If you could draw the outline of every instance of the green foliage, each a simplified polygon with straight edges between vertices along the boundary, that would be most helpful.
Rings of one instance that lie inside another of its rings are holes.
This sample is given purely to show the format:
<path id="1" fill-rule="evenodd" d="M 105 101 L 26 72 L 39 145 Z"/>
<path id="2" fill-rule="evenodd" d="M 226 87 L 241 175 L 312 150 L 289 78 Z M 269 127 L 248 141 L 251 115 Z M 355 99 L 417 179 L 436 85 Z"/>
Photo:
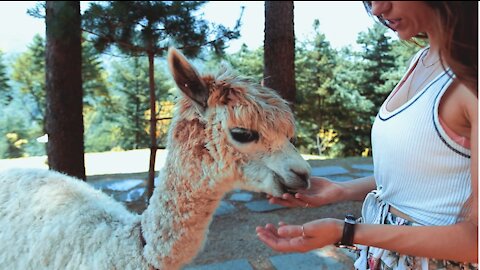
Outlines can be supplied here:
<path id="1" fill-rule="evenodd" d="M 85 134 L 85 152 L 99 152 L 110 151 L 115 148 L 117 148 L 122 137 L 120 130 L 121 128 L 114 116 L 118 116 L 117 110 L 108 110 L 104 107 L 99 106 L 96 110 L 93 110 L 84 116 Z M 116 104 L 114 96 L 112 103 Z"/>
<path id="2" fill-rule="evenodd" d="M 8 83 L 8 79 L 7 68 L 5 64 L 4 63 L 4 55 L 2 51 L 0 49 L 0 105 L 6 105 L 10 103 L 12 99 L 11 92 L 10 94 L 11 89 L 9 84 Z"/>
<path id="3" fill-rule="evenodd" d="M 20 98 L 24 99 L 25 109 L 29 112 L 31 120 L 38 124 L 42 125 L 45 114 L 46 90 L 45 81 L 45 40 L 39 35 L 35 35 L 32 42 L 28 47 L 27 51 L 19 56 L 13 64 L 12 79 L 16 84 L 22 95 Z"/>
<path id="4" fill-rule="evenodd" d="M 392 44 L 391 39 L 387 34 L 387 28 L 380 24 L 376 24 L 366 32 L 360 33 L 357 42 L 363 46 L 363 50 L 361 55 L 362 61 L 358 63 L 357 69 L 358 68 L 364 72 L 361 75 L 360 86 L 359 91 L 366 97 L 373 102 L 376 108 L 379 108 L 391 90 L 383 87 L 388 79 L 383 74 L 397 69 L 394 56 L 392 52 Z"/>
<path id="5" fill-rule="evenodd" d="M 30 129 L 25 138 L 30 142 L 24 146 L 24 152 L 30 155 L 44 152 L 43 146 L 36 143 L 35 139 L 43 134 L 43 129 L 46 101 L 45 70 L 45 41 L 40 35 L 36 35 L 26 52 L 22 53 L 14 62 L 12 68 L 12 80 L 17 90 L 12 92 L 15 96 L 12 98 L 17 99 L 15 107 L 21 106 L 17 109 L 26 112 L 24 121 L 31 123 Z M 92 114 L 100 105 L 108 110 L 112 108 L 111 101 L 108 90 L 106 73 L 102 66 L 102 62 L 99 57 L 98 52 L 95 51 L 91 43 L 83 42 L 83 51 L 82 74 L 84 97 L 84 115 Z M 3 135 L 11 132 L 11 130 L 4 130 L 1 134 Z M 88 130 L 89 126 L 87 122 L 84 129 Z M 87 135 L 86 140 L 91 139 Z"/>
<path id="6" fill-rule="evenodd" d="M 112 45 L 118 47 L 123 53 L 135 55 L 146 55 L 146 53 L 162 56 L 171 45 L 181 49 L 186 56 L 196 56 L 205 45 L 211 45 L 216 52 L 222 52 L 227 41 L 239 37 L 238 22 L 236 29 L 231 30 L 221 25 L 215 27 L 215 31 L 211 31 L 208 22 L 200 18 L 196 13 L 207 1 L 105 1 L 96 3 L 92 3 L 83 16 L 84 29 L 91 34 L 91 38 L 99 51 L 105 51 Z"/>
<path id="7" fill-rule="evenodd" d="M 368 97 L 361 93 L 359 83 L 361 80 L 362 70 L 358 69 L 358 64 L 359 58 L 352 52 L 347 49 L 339 51 L 337 57 L 338 63 L 334 80 L 336 92 L 330 99 L 335 100 L 334 107 L 338 105 L 338 109 L 334 114 L 334 129 L 339 133 L 339 137 L 342 150 L 338 155 L 343 156 L 359 156 L 365 149 L 370 147 L 370 128 L 377 109 Z"/>
<path id="8" fill-rule="evenodd" d="M 324 34 L 320 32 L 320 24 L 315 21 L 313 38 L 298 45 L 296 54 L 297 92 L 296 116 L 298 129 L 298 138 L 297 143 L 303 152 L 328 156 L 343 156 L 348 154 L 351 149 L 363 148 L 367 138 L 360 131 L 365 124 L 364 118 L 370 111 L 373 105 L 357 90 L 356 83 L 352 78 L 357 78 L 356 69 L 352 63 L 351 51 L 339 52 L 332 49 Z M 326 136 L 322 136 L 318 134 L 328 134 L 335 134 L 335 140 L 330 139 Z"/>
<path id="9" fill-rule="evenodd" d="M 0 75 L 3 87 L 8 87 L 1 89 L 0 98 L 9 101 L 0 105 L 2 113 L 0 116 L 0 158 L 12 158 L 35 155 L 41 155 L 45 154 L 45 150 L 44 146 L 35 140 L 43 134 L 43 112 L 34 100 L 37 98 L 42 98 L 41 91 L 45 84 L 44 82 L 45 74 L 40 72 L 44 70 L 44 62 L 33 61 L 34 56 L 41 57 L 42 51 L 37 45 L 42 38 L 35 36 L 29 52 L 17 58 L 12 68 L 12 74 L 6 74 L 6 66 L 0 67 L 0 70 L 4 71 L 5 76 Z M 15 80 L 21 78 L 20 82 Z"/>
<path id="10" fill-rule="evenodd" d="M 121 62 L 114 62 L 112 66 L 112 71 L 111 82 L 113 87 L 112 91 L 119 100 L 116 102 L 118 111 L 115 117 L 118 125 L 120 137 L 117 138 L 118 145 L 123 149 L 135 149 L 148 147 L 149 143 L 148 130 L 149 121 L 145 113 L 150 111 L 149 94 L 148 61 L 145 57 L 133 57 Z M 157 100 L 168 100 L 172 98 L 169 92 L 173 87 L 172 82 L 167 79 L 162 66 L 157 66 L 155 73 L 156 75 L 155 80 Z M 162 109 L 157 107 L 157 112 Z"/>
<path id="11" fill-rule="evenodd" d="M 332 86 L 334 75 L 334 70 L 336 63 L 334 52 L 324 34 L 320 32 L 318 20 L 314 25 L 314 35 L 312 39 L 297 44 L 296 49 L 296 60 L 295 64 L 296 72 L 296 81 L 297 91 L 295 108 L 298 130 L 297 145 L 305 152 L 318 154 L 320 150 L 317 143 L 317 135 L 321 128 L 329 128 L 331 120 L 328 116 L 334 114 L 326 114 L 331 108 L 327 98 L 335 92 Z"/>
<path id="12" fill-rule="evenodd" d="M 150 109 L 149 94 L 148 62 L 145 57 L 131 57 L 118 60 L 112 61 L 108 79 L 110 102 L 110 106 L 98 106 L 93 110 L 89 111 L 84 117 L 85 127 L 85 150 L 89 152 L 110 151 L 114 149 L 130 150 L 133 149 L 145 148 L 149 146 L 149 113 Z M 164 101 L 171 100 L 175 97 L 171 93 L 174 86 L 172 81 L 166 78 L 165 71 L 165 67 L 158 65 L 155 71 L 157 75 L 155 79 L 157 100 Z M 159 145 L 165 145 L 165 132 L 158 135 Z M 157 108 L 158 113 L 163 109 L 160 102 Z M 165 128 L 160 120 L 159 130 Z M 162 117 L 160 114 L 156 117 Z"/>
<path id="13" fill-rule="evenodd" d="M 225 56 L 220 60 L 227 62 L 230 67 L 243 76 L 250 78 L 256 82 L 260 83 L 263 78 L 263 48 L 258 48 L 254 50 L 249 50 L 247 46 L 243 45 L 239 51 Z M 221 65 L 218 57 L 212 56 L 211 62 L 207 62 L 208 69 L 214 70 Z"/>
<path id="14" fill-rule="evenodd" d="M 407 70 L 412 58 L 416 52 L 420 49 L 420 45 L 417 45 L 403 41 L 397 41 L 392 41 L 392 48 L 391 53 L 395 60 L 395 68 L 389 70 L 383 73 L 381 78 L 386 82 L 382 85 L 378 86 L 379 92 L 384 92 L 388 93 L 393 90 L 400 81 Z"/>
<path id="15" fill-rule="evenodd" d="M 44 145 L 37 142 L 35 139 L 42 135 L 42 128 L 29 120 L 28 114 L 24 111 L 22 111 L 22 104 L 15 99 L 13 99 L 11 103 L 5 108 L 4 108 L 0 117 L 0 158 L 15 158 L 27 156 L 40 155 L 46 154 L 45 153 Z"/>
<path id="16" fill-rule="evenodd" d="M 4 114 L 0 120 L 2 135 L 0 138 L 0 158 L 16 158 L 24 156 L 25 152 L 22 148 L 24 143 L 28 140 L 24 139 L 25 135 L 25 123 L 21 119 L 15 118 L 10 115 L 6 115 Z M 17 130 L 17 132 L 12 131 L 7 133 L 7 129 Z"/>
<path id="17" fill-rule="evenodd" d="M 40 124 L 44 121 L 46 99 L 45 72 L 45 41 L 40 35 L 36 35 L 33 40 L 33 43 L 29 46 L 27 51 L 19 56 L 16 60 L 13 65 L 12 79 L 18 86 L 23 96 L 27 101 L 27 109 L 30 113 L 31 118 Z M 93 48 L 91 44 L 87 42 L 82 42 L 83 50 L 82 75 L 84 95 L 84 105 L 86 110 L 90 109 L 98 103 L 103 103 L 108 106 L 109 99 L 106 83 L 106 76 L 97 52 Z"/>
<path id="18" fill-rule="evenodd" d="M 99 105 L 105 106 L 110 109 L 112 107 L 110 95 L 108 89 L 107 73 L 103 67 L 103 63 L 98 52 L 93 46 L 93 44 L 85 40 L 82 43 L 82 82 L 84 94 L 83 102 L 84 110 L 89 110 Z"/>

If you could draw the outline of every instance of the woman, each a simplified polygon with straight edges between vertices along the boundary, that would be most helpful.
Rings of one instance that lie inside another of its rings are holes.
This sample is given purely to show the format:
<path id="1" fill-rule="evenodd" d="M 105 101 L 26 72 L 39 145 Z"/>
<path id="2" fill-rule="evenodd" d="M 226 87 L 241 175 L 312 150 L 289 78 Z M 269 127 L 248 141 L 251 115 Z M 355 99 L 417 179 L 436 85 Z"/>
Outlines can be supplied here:
<path id="1" fill-rule="evenodd" d="M 332 182 L 327 179 L 314 177 L 308 190 L 300 191 L 294 195 L 285 194 L 280 198 L 270 197 L 270 202 L 292 207 L 320 206 L 347 200 L 364 200 L 360 222 L 354 225 L 337 219 L 320 219 L 301 225 L 289 225 L 281 223 L 278 228 L 271 224 L 256 229 L 260 240 L 273 249 L 280 252 L 303 252 L 333 244 L 345 244 L 359 251 L 359 256 L 355 263 L 357 269 L 477 269 L 478 255 L 478 103 L 477 85 L 478 81 L 478 2 L 422 1 L 365 1 L 367 11 L 392 30 L 404 41 L 423 37 L 428 39 L 428 45 L 415 55 L 406 74 L 384 102 L 372 127 L 372 149 L 374 165 L 374 176 L 341 183 Z"/>

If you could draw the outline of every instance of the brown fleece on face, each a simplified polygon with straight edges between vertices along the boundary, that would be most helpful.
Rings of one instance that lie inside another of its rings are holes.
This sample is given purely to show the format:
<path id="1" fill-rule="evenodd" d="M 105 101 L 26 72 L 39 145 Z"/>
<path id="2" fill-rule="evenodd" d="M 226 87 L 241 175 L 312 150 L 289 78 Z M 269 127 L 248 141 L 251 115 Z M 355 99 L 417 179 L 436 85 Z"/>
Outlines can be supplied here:
<path id="1" fill-rule="evenodd" d="M 211 77 L 206 78 L 210 94 L 207 105 L 211 108 L 215 106 L 224 106 L 228 112 L 228 127 L 241 127 L 258 131 L 261 135 L 260 138 L 267 141 L 263 142 L 268 144 L 284 136 L 292 138 L 295 132 L 295 124 L 291 110 L 287 102 L 280 97 L 275 91 L 241 78 L 233 76 L 224 75 L 221 80 L 213 81 Z"/>

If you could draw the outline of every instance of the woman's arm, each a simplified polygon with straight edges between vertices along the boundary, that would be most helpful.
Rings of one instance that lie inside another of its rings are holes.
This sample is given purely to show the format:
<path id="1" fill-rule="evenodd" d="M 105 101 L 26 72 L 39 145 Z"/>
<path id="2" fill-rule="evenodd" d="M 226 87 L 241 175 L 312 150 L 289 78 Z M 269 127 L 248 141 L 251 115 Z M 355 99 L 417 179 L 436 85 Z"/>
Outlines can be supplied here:
<path id="1" fill-rule="evenodd" d="M 367 177 L 361 178 L 346 182 L 343 182 L 344 190 L 342 201 L 346 201 L 350 200 L 357 201 L 364 201 L 366 194 L 375 189 L 376 185 L 375 180 L 373 175 Z"/>
<path id="2" fill-rule="evenodd" d="M 354 242 L 358 244 L 378 247 L 389 250 L 395 251 L 401 254 L 423 257 L 452 260 L 462 262 L 478 262 L 478 256 L 477 225 L 467 221 L 449 226 L 402 226 L 386 225 L 364 224 L 357 224 L 355 229 Z"/>
<path id="3" fill-rule="evenodd" d="M 465 262 L 478 262 L 477 225 L 468 221 L 449 226 L 403 226 L 368 224 L 359 224 L 355 225 L 354 243 L 368 246 L 372 246 L 394 251 L 407 255 Z M 264 227 L 256 227 L 258 238 L 275 251 L 282 252 L 305 252 L 338 243 L 341 239 L 343 228 L 343 221 L 336 219 L 325 218 L 309 222 L 302 225 L 282 225 L 278 228 L 272 224 L 268 224 Z"/>

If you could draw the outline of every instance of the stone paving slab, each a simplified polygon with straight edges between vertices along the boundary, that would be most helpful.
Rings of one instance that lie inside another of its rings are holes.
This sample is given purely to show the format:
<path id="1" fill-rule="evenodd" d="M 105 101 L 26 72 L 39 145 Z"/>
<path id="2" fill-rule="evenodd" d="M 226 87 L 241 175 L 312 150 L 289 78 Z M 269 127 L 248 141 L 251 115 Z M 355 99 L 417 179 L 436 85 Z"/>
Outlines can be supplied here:
<path id="1" fill-rule="evenodd" d="M 274 256 L 270 258 L 271 263 L 273 264 L 276 270 L 311 270 L 315 269 L 336 270 L 350 270 L 351 267 L 330 257 L 325 256 L 319 252 L 312 251 L 307 253 L 294 253 L 282 255 Z"/>
<path id="2" fill-rule="evenodd" d="M 136 201 L 142 199 L 143 196 L 145 192 L 145 188 L 143 187 L 138 187 L 140 188 L 135 188 L 129 191 L 121 193 L 115 197 L 117 200 L 127 202 L 131 202 Z"/>
<path id="3" fill-rule="evenodd" d="M 219 205 L 214 214 L 214 216 L 219 216 L 229 214 L 234 212 L 237 210 L 234 205 L 233 205 L 230 203 L 223 200 L 222 200 Z"/>
<path id="4" fill-rule="evenodd" d="M 249 260 L 243 259 L 239 259 L 238 260 L 234 260 L 226 261 L 221 263 L 207 264 L 208 265 L 193 266 L 184 268 L 184 270 L 254 270 L 248 261 Z"/>
<path id="5" fill-rule="evenodd" d="M 251 201 L 252 197 L 253 199 L 253 194 L 250 192 L 237 192 L 239 193 L 234 193 L 230 196 L 229 200 L 235 201 L 246 202 Z"/>
<path id="6" fill-rule="evenodd" d="M 368 171 L 373 171 L 374 169 L 374 168 L 373 164 L 353 164 L 351 167 L 355 169 L 363 170 Z"/>
<path id="7" fill-rule="evenodd" d="M 366 176 L 370 176 L 374 173 L 372 172 L 359 172 L 355 173 L 351 173 L 351 175 L 353 175 L 359 178 L 366 177 Z"/>
<path id="8" fill-rule="evenodd" d="M 94 188 L 102 190 L 112 190 L 121 192 L 126 191 L 127 191 L 140 185 L 144 183 L 145 181 L 141 179 L 110 179 L 108 180 L 104 180 L 100 182 L 96 182 L 94 183 L 86 182 L 90 184 L 94 187 Z"/>
<path id="9" fill-rule="evenodd" d="M 346 174 L 350 171 L 340 166 L 324 166 L 322 167 L 316 167 L 312 168 L 311 174 L 314 176 L 328 176 L 333 175 Z"/>

